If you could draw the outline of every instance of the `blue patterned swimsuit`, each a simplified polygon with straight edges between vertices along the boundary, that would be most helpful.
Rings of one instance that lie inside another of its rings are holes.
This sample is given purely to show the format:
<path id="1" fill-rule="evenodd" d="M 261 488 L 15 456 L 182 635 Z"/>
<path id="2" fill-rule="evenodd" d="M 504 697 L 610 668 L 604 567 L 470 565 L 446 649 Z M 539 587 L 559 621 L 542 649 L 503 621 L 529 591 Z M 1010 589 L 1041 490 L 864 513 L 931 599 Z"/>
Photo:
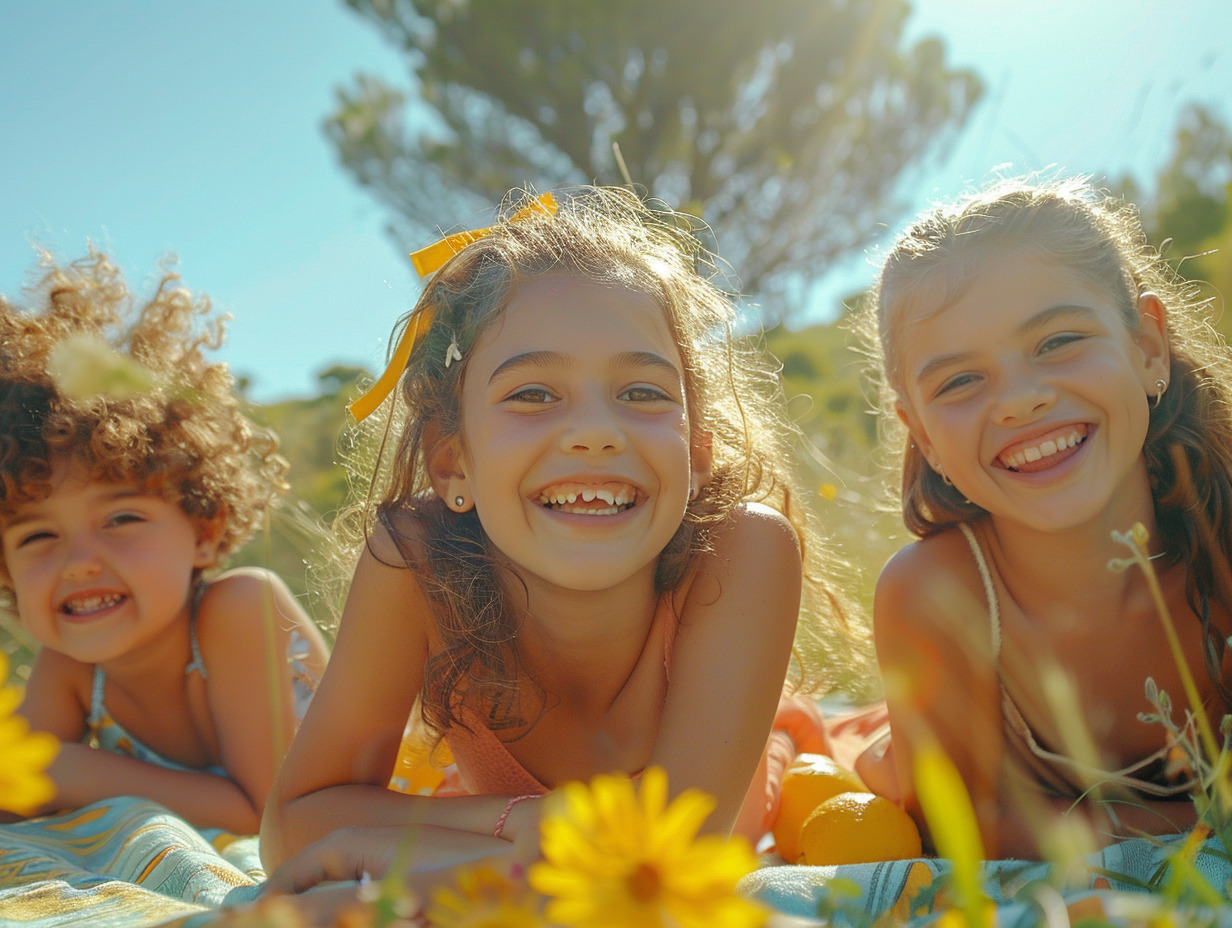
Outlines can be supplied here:
<path id="1" fill-rule="evenodd" d="M 97 664 L 94 669 L 90 714 L 87 721 L 87 734 L 84 741 L 92 746 L 169 769 L 193 772 L 206 772 L 227 776 L 225 769 L 217 765 L 201 768 L 192 768 L 166 758 L 133 737 L 111 717 L 104 704 L 105 671 Z M 304 662 L 310 653 L 307 640 L 296 630 L 292 634 L 287 646 L 287 658 L 292 668 L 296 721 L 301 721 L 313 694 L 316 679 Z M 186 676 L 195 672 L 204 680 L 208 679 L 198 642 L 196 628 L 198 607 L 207 584 L 201 584 L 194 593 L 190 613 L 190 639 L 192 658 L 184 671 Z"/>

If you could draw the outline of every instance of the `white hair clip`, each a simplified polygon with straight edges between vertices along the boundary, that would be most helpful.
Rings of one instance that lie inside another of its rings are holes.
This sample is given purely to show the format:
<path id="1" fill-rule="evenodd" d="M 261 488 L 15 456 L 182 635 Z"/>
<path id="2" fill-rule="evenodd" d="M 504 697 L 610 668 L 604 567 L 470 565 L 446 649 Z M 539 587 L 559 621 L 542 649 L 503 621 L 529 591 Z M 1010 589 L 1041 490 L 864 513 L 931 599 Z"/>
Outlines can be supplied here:
<path id="1" fill-rule="evenodd" d="M 451 342 L 447 349 L 445 356 L 445 367 L 448 369 L 453 361 L 462 361 L 462 356 L 457 342 L 456 335 L 451 338 Z"/>

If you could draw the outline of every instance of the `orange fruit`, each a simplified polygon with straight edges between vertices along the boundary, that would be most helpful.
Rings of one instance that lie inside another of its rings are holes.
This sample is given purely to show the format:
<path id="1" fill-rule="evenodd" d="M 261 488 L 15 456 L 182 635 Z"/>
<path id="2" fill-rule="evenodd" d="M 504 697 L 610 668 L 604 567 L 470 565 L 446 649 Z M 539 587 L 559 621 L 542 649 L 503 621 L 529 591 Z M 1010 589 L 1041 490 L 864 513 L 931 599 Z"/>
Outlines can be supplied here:
<path id="1" fill-rule="evenodd" d="M 865 786 L 854 772 L 840 766 L 830 757 L 822 754 L 799 754 L 784 774 L 778 816 L 772 829 L 778 854 L 789 863 L 795 863 L 800 853 L 799 836 L 803 824 L 818 806 L 827 799 L 844 792 L 866 790 Z"/>
<path id="2" fill-rule="evenodd" d="M 844 792 L 822 802 L 802 826 L 800 836 L 801 862 L 811 865 L 838 865 L 913 858 L 921 856 L 922 846 L 917 826 L 910 816 L 892 801 L 868 792 Z"/>

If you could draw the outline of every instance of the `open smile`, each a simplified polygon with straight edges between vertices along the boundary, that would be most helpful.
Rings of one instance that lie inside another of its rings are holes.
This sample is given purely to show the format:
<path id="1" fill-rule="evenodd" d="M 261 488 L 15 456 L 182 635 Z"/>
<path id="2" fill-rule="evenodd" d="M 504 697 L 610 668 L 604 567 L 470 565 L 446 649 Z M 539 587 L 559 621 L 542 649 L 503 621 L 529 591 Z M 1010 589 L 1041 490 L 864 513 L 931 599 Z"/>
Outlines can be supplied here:
<path id="1" fill-rule="evenodd" d="M 996 465 L 1017 473 L 1034 473 L 1052 468 L 1069 458 L 1088 437 L 1089 428 L 1085 423 L 1063 427 L 1032 439 L 1027 443 L 1018 443 L 1002 451 L 995 460 Z"/>
<path id="2" fill-rule="evenodd" d="M 126 601 L 127 597 L 117 593 L 90 593 L 90 594 L 70 597 L 61 603 L 60 610 L 63 614 L 75 618 L 87 618 L 100 614 L 117 606 Z"/>
<path id="3" fill-rule="evenodd" d="M 553 484 L 543 489 L 534 499 L 538 504 L 557 512 L 594 516 L 607 516 L 616 515 L 637 505 L 639 495 L 636 488 L 627 484 L 611 482 L 596 485 L 569 483 Z"/>

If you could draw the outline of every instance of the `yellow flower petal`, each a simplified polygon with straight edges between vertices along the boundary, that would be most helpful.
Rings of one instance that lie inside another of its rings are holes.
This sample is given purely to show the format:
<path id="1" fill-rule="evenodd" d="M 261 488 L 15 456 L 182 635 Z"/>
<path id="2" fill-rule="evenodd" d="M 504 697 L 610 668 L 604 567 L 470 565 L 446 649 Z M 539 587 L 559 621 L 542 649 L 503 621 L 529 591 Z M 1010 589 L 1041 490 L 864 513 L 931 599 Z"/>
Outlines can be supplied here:
<path id="1" fill-rule="evenodd" d="M 9 667 L 6 656 L 0 664 L 0 767 L 0 808 L 23 815 L 30 814 L 55 796 L 55 783 L 44 773 L 60 750 L 60 741 L 46 732 L 31 732 L 28 722 L 22 717 L 13 714 L 21 700 L 21 694 L 14 688 L 3 684 Z"/>
<path id="2" fill-rule="evenodd" d="M 678 928 L 744 928 L 765 923 L 766 911 L 735 893 L 735 884 L 758 864 L 747 841 L 695 836 L 714 806 L 713 799 L 697 790 L 687 790 L 669 804 L 666 774 L 652 767 L 643 774 L 639 791 L 627 777 L 597 776 L 588 785 L 570 784 L 548 803 L 541 827 L 543 859 L 531 867 L 527 878 L 534 889 L 549 898 L 546 915 L 551 924 L 574 928 L 653 928 L 659 926 Z"/>
<path id="3" fill-rule="evenodd" d="M 543 924 L 538 912 L 539 902 L 528 890 L 525 885 L 501 874 L 488 865 L 461 870 L 455 876 L 456 888 L 440 887 L 433 890 L 431 906 L 427 913 L 429 924 L 437 928 L 540 928 Z"/>

